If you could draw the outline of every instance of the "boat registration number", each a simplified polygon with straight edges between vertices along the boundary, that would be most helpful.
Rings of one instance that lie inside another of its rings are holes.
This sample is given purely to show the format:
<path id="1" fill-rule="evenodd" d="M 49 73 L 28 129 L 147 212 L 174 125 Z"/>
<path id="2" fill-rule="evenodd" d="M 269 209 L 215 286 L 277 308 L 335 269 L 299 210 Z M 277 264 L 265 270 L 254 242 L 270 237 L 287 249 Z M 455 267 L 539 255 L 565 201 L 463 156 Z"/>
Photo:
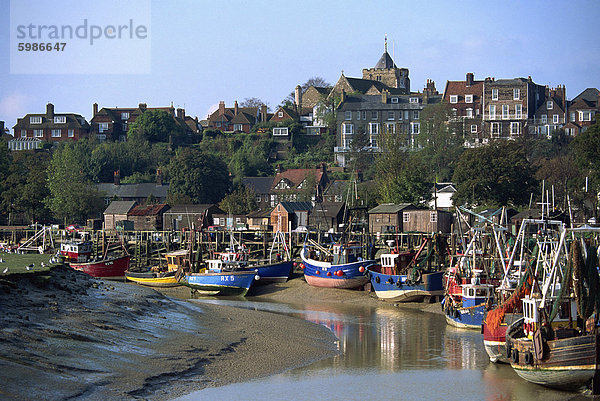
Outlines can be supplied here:
<path id="1" fill-rule="evenodd" d="M 221 276 L 221 281 L 234 281 L 234 276 Z"/>

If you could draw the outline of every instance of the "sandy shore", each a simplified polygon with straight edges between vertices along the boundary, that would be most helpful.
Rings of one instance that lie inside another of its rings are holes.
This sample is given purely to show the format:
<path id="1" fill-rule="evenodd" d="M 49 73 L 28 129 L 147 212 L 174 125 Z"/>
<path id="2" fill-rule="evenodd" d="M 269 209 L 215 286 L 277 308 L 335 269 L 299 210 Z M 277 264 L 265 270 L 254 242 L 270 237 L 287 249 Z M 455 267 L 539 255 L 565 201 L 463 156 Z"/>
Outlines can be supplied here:
<path id="1" fill-rule="evenodd" d="M 327 328 L 296 318 L 271 313 L 189 302 L 182 299 L 189 297 L 189 289 L 182 287 L 157 291 L 132 284 L 97 280 L 68 268 L 60 267 L 45 275 L 7 276 L 0 279 L 0 301 L 4 313 L 0 318 L 0 399 L 167 399 L 204 388 L 253 379 L 277 373 L 337 354 L 336 338 Z M 286 283 L 264 286 L 252 291 L 247 298 L 251 300 L 268 300 L 293 304 L 319 303 L 325 305 L 341 304 L 356 307 L 395 307 L 382 303 L 367 292 L 309 287 L 298 275 Z M 416 304 L 404 306 L 439 312 L 439 305 Z"/>

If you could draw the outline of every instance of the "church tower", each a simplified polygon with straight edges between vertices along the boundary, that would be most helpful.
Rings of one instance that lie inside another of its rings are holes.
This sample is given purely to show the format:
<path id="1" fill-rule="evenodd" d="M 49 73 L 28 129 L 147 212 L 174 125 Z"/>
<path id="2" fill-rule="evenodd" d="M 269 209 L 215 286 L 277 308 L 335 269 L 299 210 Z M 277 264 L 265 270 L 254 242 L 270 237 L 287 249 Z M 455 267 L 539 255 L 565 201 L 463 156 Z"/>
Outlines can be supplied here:
<path id="1" fill-rule="evenodd" d="M 363 75 L 363 79 L 378 81 L 389 87 L 400 89 L 401 93 L 410 94 L 410 89 L 409 70 L 405 68 L 398 68 L 387 51 L 387 35 L 385 38 L 384 52 L 374 68 L 366 68 L 362 70 Z"/>

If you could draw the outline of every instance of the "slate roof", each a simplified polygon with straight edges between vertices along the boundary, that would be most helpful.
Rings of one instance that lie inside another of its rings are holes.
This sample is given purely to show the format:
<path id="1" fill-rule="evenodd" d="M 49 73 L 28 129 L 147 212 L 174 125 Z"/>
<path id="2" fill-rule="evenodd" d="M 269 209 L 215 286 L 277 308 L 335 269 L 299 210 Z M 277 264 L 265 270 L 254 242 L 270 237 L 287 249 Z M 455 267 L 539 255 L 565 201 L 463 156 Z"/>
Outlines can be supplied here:
<path id="1" fill-rule="evenodd" d="M 314 174 L 315 178 L 315 184 L 318 184 L 321 180 L 323 176 L 323 173 L 321 169 L 290 169 L 277 174 L 274 178 L 272 182 L 271 190 L 276 190 L 276 185 L 282 180 L 286 180 L 292 183 L 294 188 L 301 184 L 310 174 Z"/>
<path id="2" fill-rule="evenodd" d="M 169 186 L 168 184 L 162 185 L 158 185 L 154 183 L 124 184 L 116 185 L 113 183 L 101 183 L 97 185 L 99 192 L 103 193 L 105 197 L 132 198 L 146 198 L 151 195 L 157 198 L 161 198 L 166 199 Z"/>
<path id="3" fill-rule="evenodd" d="M 387 69 L 396 68 L 396 65 L 387 51 L 385 51 L 375 66 L 375 68 L 380 69 Z"/>
<path id="4" fill-rule="evenodd" d="M 175 205 L 170 208 L 165 214 L 202 214 L 208 209 L 212 207 L 216 208 L 215 213 L 226 213 L 214 204 L 187 204 L 185 205 Z"/>
<path id="5" fill-rule="evenodd" d="M 388 90 L 395 89 L 389 87 L 380 81 L 370 80 L 358 78 L 344 77 L 353 90 L 363 93 L 367 92 L 373 86 L 379 90 L 388 89 Z"/>
<path id="6" fill-rule="evenodd" d="M 256 194 L 266 194 L 270 193 L 272 185 L 274 180 L 274 176 L 269 177 L 243 177 L 242 181 L 245 185 L 253 189 Z"/>
<path id="7" fill-rule="evenodd" d="M 310 211 L 314 208 L 310 202 L 280 202 L 281 206 L 285 208 L 285 209 L 288 213 L 292 213 L 296 211 Z"/>
<path id="8" fill-rule="evenodd" d="M 479 81 L 473 81 L 473 85 L 467 86 L 467 81 L 447 81 L 443 96 L 444 101 L 448 103 L 450 102 L 450 95 L 458 95 L 458 104 L 470 105 L 481 102 L 481 97 L 483 93 L 483 85 L 484 81 Z M 465 95 L 473 95 L 473 103 L 465 103 Z"/>
<path id="9" fill-rule="evenodd" d="M 270 209 L 259 209 L 251 212 L 247 214 L 246 218 L 262 218 L 269 217 L 273 209 L 269 208 Z"/>
<path id="10" fill-rule="evenodd" d="M 12 129 L 23 129 L 30 128 L 35 129 L 68 128 L 77 128 L 90 129 L 91 127 L 84 117 L 78 114 L 72 113 L 54 113 L 53 118 L 48 118 L 47 113 L 30 113 L 21 118 L 18 119 L 16 124 Z M 30 117 L 42 117 L 42 123 L 38 124 L 30 124 Z M 65 117 L 66 123 L 54 123 L 54 117 Z"/>
<path id="11" fill-rule="evenodd" d="M 156 204 L 152 205 L 139 205 L 133 208 L 128 214 L 128 216 L 154 216 L 159 215 L 168 209 L 170 207 L 166 204 Z"/>
<path id="12" fill-rule="evenodd" d="M 324 202 L 318 203 L 314 206 L 314 214 L 326 217 L 336 217 L 345 207 L 345 202 Z"/>
<path id="13" fill-rule="evenodd" d="M 595 88 L 587 88 L 573 99 L 573 101 L 575 101 L 580 100 L 580 99 L 590 103 L 596 103 L 598 99 L 599 90 Z"/>
<path id="14" fill-rule="evenodd" d="M 106 209 L 105 208 L 104 214 L 126 214 L 136 205 L 136 201 L 112 201 Z"/>
<path id="15" fill-rule="evenodd" d="M 393 204 L 389 203 L 379 205 L 368 211 L 369 214 L 380 213 L 397 213 L 406 209 L 417 209 L 415 206 L 409 203 Z"/>
<path id="16" fill-rule="evenodd" d="M 349 108 L 352 110 L 368 110 L 387 109 L 391 110 L 402 109 L 406 109 L 410 102 L 410 98 L 417 97 L 421 99 L 423 98 L 423 94 L 419 93 L 415 93 L 417 94 L 388 96 L 388 101 L 384 104 L 381 99 L 382 99 L 381 95 L 348 95 L 345 102 L 340 104 L 339 108 L 343 110 L 345 109 L 344 105 L 353 105 Z M 438 103 L 442 100 L 442 95 L 435 95 L 431 96 L 428 96 L 428 104 Z M 391 97 L 398 97 L 398 103 L 391 103 Z M 424 103 L 418 103 L 421 105 Z"/>

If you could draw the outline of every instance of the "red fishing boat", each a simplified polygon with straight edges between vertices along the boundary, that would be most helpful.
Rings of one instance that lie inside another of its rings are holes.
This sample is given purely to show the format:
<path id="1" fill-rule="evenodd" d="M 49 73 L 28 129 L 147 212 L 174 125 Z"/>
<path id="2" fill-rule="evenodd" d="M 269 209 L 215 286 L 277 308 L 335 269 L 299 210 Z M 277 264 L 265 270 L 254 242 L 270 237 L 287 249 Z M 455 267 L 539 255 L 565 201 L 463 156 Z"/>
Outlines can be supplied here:
<path id="1" fill-rule="evenodd" d="M 124 277 L 125 273 L 129 266 L 130 259 L 130 255 L 126 254 L 118 257 L 106 257 L 100 260 L 93 261 L 82 263 L 72 262 L 70 265 L 73 269 L 81 271 L 93 277 L 109 279 L 119 279 Z"/>

